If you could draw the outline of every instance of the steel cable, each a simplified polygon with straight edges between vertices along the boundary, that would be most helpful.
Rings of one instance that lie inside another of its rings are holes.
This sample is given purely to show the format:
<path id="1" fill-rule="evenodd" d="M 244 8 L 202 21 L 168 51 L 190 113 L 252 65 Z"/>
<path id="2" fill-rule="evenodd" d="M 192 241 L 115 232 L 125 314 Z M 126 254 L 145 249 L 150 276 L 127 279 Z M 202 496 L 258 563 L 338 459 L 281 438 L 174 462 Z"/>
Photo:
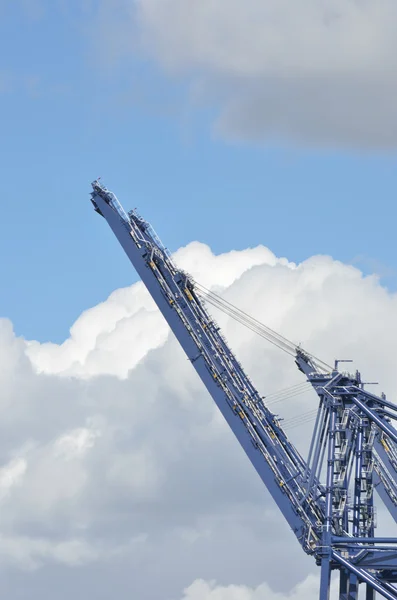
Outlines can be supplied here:
<path id="1" fill-rule="evenodd" d="M 243 325 L 258 335 L 262 337 L 280 349 L 292 356 L 296 356 L 296 353 L 299 346 L 265 325 L 253 317 L 249 315 L 226 300 L 199 283 L 195 281 L 195 287 L 199 295 L 206 301 Z M 320 370 L 329 371 L 333 369 L 325 362 L 311 354 L 305 351 L 305 352 Z"/>

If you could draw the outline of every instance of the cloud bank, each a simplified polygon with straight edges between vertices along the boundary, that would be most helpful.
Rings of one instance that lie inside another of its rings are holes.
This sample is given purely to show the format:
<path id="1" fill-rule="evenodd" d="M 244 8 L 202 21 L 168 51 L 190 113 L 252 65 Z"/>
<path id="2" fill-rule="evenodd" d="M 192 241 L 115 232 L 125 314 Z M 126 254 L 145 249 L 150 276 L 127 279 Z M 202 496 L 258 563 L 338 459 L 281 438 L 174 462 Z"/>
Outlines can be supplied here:
<path id="1" fill-rule="evenodd" d="M 70 336 L 62 345 L 44 344 L 15 337 L 10 321 L 0 319 L 0 584 L 7 597 L 17 597 L 18 586 L 28 589 L 32 599 L 52 591 L 61 600 L 77 597 L 108 598 L 117 582 L 119 598 L 186 600 L 295 600 L 316 598 L 316 566 L 302 552 L 162 319 L 141 283 L 114 292 L 106 301 L 84 312 L 70 330 Z M 336 358 L 353 358 L 367 380 L 379 380 L 391 399 L 397 396 L 394 374 L 397 297 L 386 290 L 375 276 L 366 277 L 357 269 L 320 255 L 297 265 L 263 247 L 215 256 L 206 245 L 195 242 L 176 252 L 175 261 L 201 283 L 222 293 L 228 300 L 329 362 Z M 291 359 L 222 314 L 215 315 L 231 345 L 262 394 L 267 395 L 303 380 Z M 310 392 L 278 404 L 272 409 L 289 419 L 317 406 L 315 395 Z M 304 450 L 312 424 L 306 423 L 289 431 L 294 442 Z"/>
<path id="2" fill-rule="evenodd" d="M 208 104 L 219 113 L 214 127 L 217 133 L 227 138 L 365 149 L 394 149 L 397 144 L 397 108 L 394 100 L 397 89 L 397 7 L 394 0 L 305 0 L 294 4 L 287 0 L 191 0 L 187 3 L 183 0 L 102 0 L 94 19 L 97 51 L 101 53 L 101 64 L 106 60 L 124 61 L 123 77 L 128 71 L 126 59 L 142 54 L 152 59 L 170 75 L 185 77 L 190 86 L 190 96 L 194 104 Z"/>
<path id="3" fill-rule="evenodd" d="M 296 586 L 286 595 L 275 592 L 266 584 L 262 584 L 255 588 L 250 588 L 246 586 L 238 586 L 234 585 L 224 586 L 219 586 L 212 582 L 206 582 L 202 580 L 197 580 L 186 590 L 182 600 L 316 600 L 318 596 L 319 579 L 313 576 L 308 576 L 304 581 Z"/>

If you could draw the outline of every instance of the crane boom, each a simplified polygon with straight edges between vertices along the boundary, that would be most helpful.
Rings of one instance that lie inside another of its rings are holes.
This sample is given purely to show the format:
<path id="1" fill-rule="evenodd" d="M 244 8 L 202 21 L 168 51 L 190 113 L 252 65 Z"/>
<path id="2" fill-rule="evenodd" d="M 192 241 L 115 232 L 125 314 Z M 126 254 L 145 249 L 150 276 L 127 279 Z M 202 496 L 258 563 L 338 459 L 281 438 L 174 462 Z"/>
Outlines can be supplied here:
<path id="1" fill-rule="evenodd" d="M 275 501 L 306 552 L 311 553 L 318 542 L 322 519 L 321 510 L 313 498 L 322 494 L 320 488 L 315 486 L 307 495 L 303 479 L 307 465 L 298 451 L 288 439 L 274 415 L 269 410 L 227 344 L 218 327 L 208 313 L 203 303 L 195 292 L 191 278 L 176 267 L 151 226 L 135 212 L 126 213 L 114 195 L 98 182 L 93 182 L 92 201 L 96 210 L 106 219 L 120 243 L 169 325 L 192 364 Z"/>
<path id="2" fill-rule="evenodd" d="M 276 333 L 263 327 L 261 332 L 291 354 L 291 347 L 298 369 L 304 373 L 320 399 L 318 412 L 307 462 L 288 438 L 276 416 L 269 409 L 234 354 L 205 306 L 202 286 L 197 286 L 190 276 L 175 265 L 170 255 L 151 226 L 135 211 L 125 212 L 115 195 L 97 181 L 93 181 L 91 199 L 96 211 L 105 218 L 223 416 L 258 473 L 305 552 L 314 555 L 321 568 L 320 600 L 328 600 L 331 569 L 338 569 L 340 573 L 340 600 L 357 600 L 358 583 L 366 583 L 368 600 L 373 600 L 376 591 L 389 600 L 397 600 L 397 590 L 393 583 L 397 582 L 397 538 L 374 538 L 375 510 L 372 491 L 376 488 L 392 516 L 397 522 L 397 431 L 391 424 L 391 419 L 397 420 L 397 407 L 383 396 L 379 397 L 365 391 L 359 372 L 354 375 L 337 370 L 337 360 L 333 369 Z M 257 330 L 259 324 L 245 315 L 241 320 Z M 212 301 L 219 305 L 221 299 L 213 297 Z M 228 304 L 229 314 L 236 311 Z M 321 482 L 321 475 L 325 475 L 325 486 Z"/>

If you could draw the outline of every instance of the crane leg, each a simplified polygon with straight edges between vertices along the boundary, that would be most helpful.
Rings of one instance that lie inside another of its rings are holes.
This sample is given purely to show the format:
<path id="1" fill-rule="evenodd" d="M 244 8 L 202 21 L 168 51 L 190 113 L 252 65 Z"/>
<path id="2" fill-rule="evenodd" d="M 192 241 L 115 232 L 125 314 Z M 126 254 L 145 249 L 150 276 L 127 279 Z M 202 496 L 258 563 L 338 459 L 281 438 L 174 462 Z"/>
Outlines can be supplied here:
<path id="1" fill-rule="evenodd" d="M 358 583 L 357 576 L 351 573 L 349 577 L 348 596 L 347 595 L 348 600 L 357 600 L 358 596 Z"/>
<path id="2" fill-rule="evenodd" d="M 320 591 L 319 600 L 329 600 L 330 594 L 330 583 L 331 575 L 330 562 L 329 557 L 323 557 L 321 564 L 320 587 Z"/>
<path id="3" fill-rule="evenodd" d="M 345 570 L 341 570 L 340 573 L 339 596 L 339 600 L 357 600 L 358 596 L 358 582 L 357 577 L 353 574 L 349 573 Z M 373 594 L 373 590 L 367 585 L 367 593 L 366 600 L 375 600 L 375 596 L 370 594 Z M 367 594 L 369 589 L 370 595 Z"/>
<path id="4" fill-rule="evenodd" d="M 348 600 L 348 575 L 346 571 L 342 569 L 341 569 L 340 573 L 339 594 L 339 600 Z"/>
<path id="5" fill-rule="evenodd" d="M 375 596 L 376 594 L 375 589 L 374 591 L 372 587 L 367 584 L 366 589 L 366 600 L 375 600 Z"/>

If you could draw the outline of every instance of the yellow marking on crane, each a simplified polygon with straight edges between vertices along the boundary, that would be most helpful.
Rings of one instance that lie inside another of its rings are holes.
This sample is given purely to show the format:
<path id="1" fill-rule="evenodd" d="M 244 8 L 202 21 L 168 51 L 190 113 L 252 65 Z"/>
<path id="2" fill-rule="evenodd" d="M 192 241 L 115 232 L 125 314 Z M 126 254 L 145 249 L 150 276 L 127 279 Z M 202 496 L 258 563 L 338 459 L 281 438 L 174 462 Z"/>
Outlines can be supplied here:
<path id="1" fill-rule="evenodd" d="M 193 299 L 193 297 L 191 293 L 188 289 L 189 288 L 185 288 L 184 290 L 187 297 L 191 302 Z"/>
<path id="2" fill-rule="evenodd" d="M 381 442 L 383 446 L 387 452 L 390 452 L 390 449 L 388 445 L 384 439 L 382 437 Z"/>

